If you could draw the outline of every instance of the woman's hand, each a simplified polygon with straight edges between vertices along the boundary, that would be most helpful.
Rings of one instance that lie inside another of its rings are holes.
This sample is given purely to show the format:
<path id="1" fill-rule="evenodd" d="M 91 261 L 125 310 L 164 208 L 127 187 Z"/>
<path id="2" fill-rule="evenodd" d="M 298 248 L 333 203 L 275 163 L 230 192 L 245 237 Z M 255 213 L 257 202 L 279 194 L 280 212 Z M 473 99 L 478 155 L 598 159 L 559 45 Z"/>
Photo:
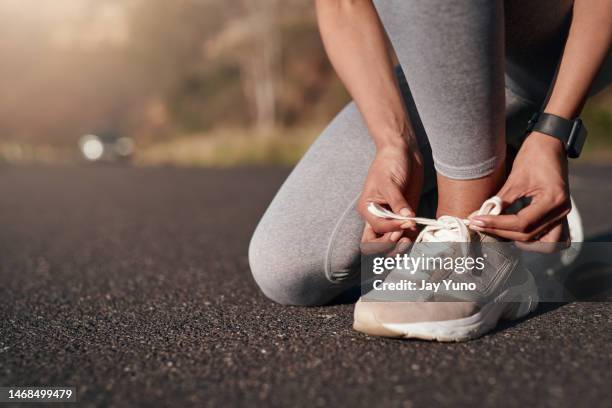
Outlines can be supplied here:
<path id="1" fill-rule="evenodd" d="M 567 158 L 563 145 L 558 139 L 533 131 L 526 139 L 518 153 L 509 176 L 505 184 L 497 194 L 502 200 L 505 208 L 520 198 L 529 198 L 531 203 L 516 214 L 493 216 L 471 216 L 470 228 L 479 231 L 516 241 L 521 248 L 545 252 L 549 252 L 555 243 L 563 242 L 565 246 L 569 243 L 569 238 L 566 217 L 571 208 L 568 184 Z"/>
<path id="2" fill-rule="evenodd" d="M 543 252 L 549 252 L 559 247 L 558 242 L 569 246 L 569 233 L 566 217 L 571 208 L 568 184 L 566 155 L 562 143 L 555 138 L 533 131 L 526 139 L 517 156 L 508 180 L 498 194 L 507 205 L 522 197 L 531 197 L 531 203 L 515 215 L 485 216 L 472 217 L 471 228 L 517 241 L 518 247 Z M 569 32 L 550 97 L 544 111 L 570 120 L 578 116 L 587 97 L 591 84 L 607 56 L 612 42 L 612 0 L 575 0 Z"/>
<path id="3" fill-rule="evenodd" d="M 340 78 L 345 85 L 363 116 L 364 121 L 377 148 L 377 154 L 370 168 L 357 208 L 367 223 L 363 236 L 363 242 L 397 242 L 403 234 L 402 225 L 409 229 L 412 223 L 385 220 L 374 217 L 367 210 L 368 202 L 374 202 L 389 206 L 393 211 L 407 215 L 414 215 L 419 198 L 423 180 L 423 167 L 421 155 L 413 141 L 412 128 L 394 72 L 394 63 L 385 31 L 372 1 L 340 1 L 316 0 L 317 19 L 323 42 L 331 62 Z"/>
<path id="4" fill-rule="evenodd" d="M 392 211 L 405 216 L 415 216 L 416 210 L 420 196 L 423 182 L 423 161 L 417 146 L 405 147 L 383 147 L 378 149 L 376 156 L 371 165 L 365 182 L 363 190 L 358 202 L 358 210 L 367 223 L 364 233 L 364 241 L 372 242 L 389 241 L 394 242 L 398 241 L 405 231 L 412 232 L 416 230 L 416 225 L 411 221 L 389 220 L 376 217 L 367 211 L 367 205 L 372 202 L 388 206 Z"/>

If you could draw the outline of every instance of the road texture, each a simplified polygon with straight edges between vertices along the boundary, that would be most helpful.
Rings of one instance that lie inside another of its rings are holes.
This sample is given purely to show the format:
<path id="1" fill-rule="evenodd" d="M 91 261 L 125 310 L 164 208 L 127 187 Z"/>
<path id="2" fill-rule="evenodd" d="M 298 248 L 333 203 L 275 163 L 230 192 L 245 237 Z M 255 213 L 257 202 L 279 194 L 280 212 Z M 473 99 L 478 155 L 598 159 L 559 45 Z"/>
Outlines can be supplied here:
<path id="1" fill-rule="evenodd" d="M 351 329 L 352 305 L 310 308 L 282 307 L 265 299 L 250 277 L 246 254 L 249 237 L 265 207 L 287 174 L 287 169 L 254 169 L 219 170 L 87 166 L 66 168 L 0 168 L 0 385 L 64 385 L 77 387 L 81 406 L 305 406 L 499 406 L 612 407 L 612 308 L 610 303 L 577 303 L 545 306 L 533 317 L 469 343 L 447 344 L 368 337 Z M 572 187 L 584 216 L 589 236 L 607 237 L 612 229 L 612 168 L 580 167 L 573 170 Z"/>

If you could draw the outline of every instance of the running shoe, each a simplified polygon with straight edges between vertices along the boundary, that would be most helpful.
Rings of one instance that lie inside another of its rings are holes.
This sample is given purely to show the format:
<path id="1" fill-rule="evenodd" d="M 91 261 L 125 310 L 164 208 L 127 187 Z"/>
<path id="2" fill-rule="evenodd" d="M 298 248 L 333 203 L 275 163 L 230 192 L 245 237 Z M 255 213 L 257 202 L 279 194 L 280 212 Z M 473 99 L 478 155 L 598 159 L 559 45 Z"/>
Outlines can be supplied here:
<path id="1" fill-rule="evenodd" d="M 479 337 L 495 328 L 501 319 L 520 319 L 535 309 L 538 303 L 537 287 L 532 276 L 524 266 L 519 251 L 511 243 L 468 229 L 469 220 L 448 216 L 443 216 L 437 219 L 411 218 L 416 222 L 425 226 L 419 235 L 407 256 L 412 259 L 443 259 L 449 266 L 434 263 L 434 268 L 420 266 L 412 270 L 394 268 L 377 287 L 400 288 L 408 287 L 412 281 L 415 288 L 429 288 L 419 291 L 371 290 L 363 295 L 354 307 L 354 329 L 371 335 L 444 341 L 465 341 Z M 500 214 L 502 201 L 496 196 L 484 202 L 478 215 Z M 369 208 L 370 212 L 380 217 L 397 218 L 395 214 L 373 203 Z M 464 267 L 466 258 L 472 258 L 471 269 L 466 271 Z M 456 265 L 463 265 L 460 271 Z"/>

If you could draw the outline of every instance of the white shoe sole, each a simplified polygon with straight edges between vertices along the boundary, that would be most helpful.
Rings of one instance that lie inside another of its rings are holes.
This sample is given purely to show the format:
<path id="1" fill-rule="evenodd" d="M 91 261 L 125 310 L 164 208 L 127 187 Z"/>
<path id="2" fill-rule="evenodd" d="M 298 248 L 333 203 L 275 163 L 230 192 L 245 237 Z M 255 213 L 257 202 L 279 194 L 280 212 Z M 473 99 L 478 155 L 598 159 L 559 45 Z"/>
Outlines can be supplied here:
<path id="1" fill-rule="evenodd" d="M 570 266 L 578 257 L 581 251 L 584 239 L 584 235 L 582 219 L 573 198 L 570 197 L 572 205 L 572 209 L 567 216 L 570 239 L 572 243 L 570 248 L 562 252 L 560 257 L 561 263 L 564 267 Z"/>
<path id="2" fill-rule="evenodd" d="M 478 312 L 468 317 L 452 320 L 409 323 L 382 323 L 370 312 L 361 308 L 355 308 L 354 329 L 368 334 L 387 337 L 396 337 L 410 339 L 434 340 L 445 342 L 456 342 L 465 341 L 477 338 L 494 329 L 501 319 L 514 320 L 522 318 L 535 310 L 538 304 L 536 284 L 530 275 L 528 281 L 520 287 L 508 289 L 493 301 L 487 304 Z"/>

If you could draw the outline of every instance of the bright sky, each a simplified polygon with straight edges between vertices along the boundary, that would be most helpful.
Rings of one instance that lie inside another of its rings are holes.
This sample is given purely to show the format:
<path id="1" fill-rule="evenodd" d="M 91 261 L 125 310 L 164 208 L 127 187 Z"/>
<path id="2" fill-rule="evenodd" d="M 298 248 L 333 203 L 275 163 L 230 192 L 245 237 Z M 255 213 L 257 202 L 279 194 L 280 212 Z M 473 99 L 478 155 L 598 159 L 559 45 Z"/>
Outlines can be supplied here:
<path id="1" fill-rule="evenodd" d="M 126 6 L 133 0 L 54 0 L 50 1 L 30 0 L 0 0 L 0 15 L 7 17 L 3 23 L 12 35 L 12 41 L 21 42 L 26 39 L 21 37 L 31 35 L 42 28 L 46 38 L 52 45 L 62 47 L 72 47 L 76 46 L 87 48 L 101 44 L 115 44 L 119 45 L 127 41 L 129 32 L 126 19 Z"/>

